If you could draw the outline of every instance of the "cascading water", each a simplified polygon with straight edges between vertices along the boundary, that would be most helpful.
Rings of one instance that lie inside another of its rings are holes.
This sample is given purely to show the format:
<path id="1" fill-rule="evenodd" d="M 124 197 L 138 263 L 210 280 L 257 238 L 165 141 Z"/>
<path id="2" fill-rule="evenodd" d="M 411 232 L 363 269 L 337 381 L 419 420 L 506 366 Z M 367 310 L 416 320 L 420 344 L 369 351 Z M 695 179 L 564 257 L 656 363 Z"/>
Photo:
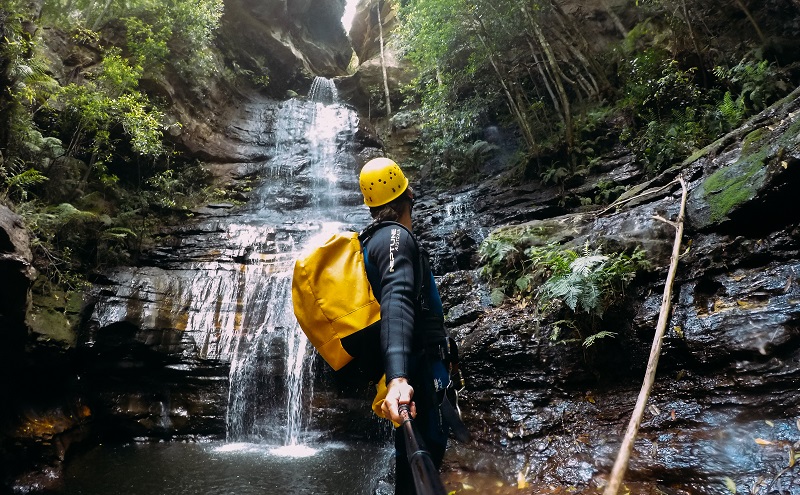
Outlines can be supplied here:
<path id="1" fill-rule="evenodd" d="M 356 114 L 343 106 L 332 103 L 336 96 L 335 87 L 330 80 L 317 78 L 312 87 L 310 101 L 292 100 L 285 102 L 275 115 L 275 156 L 269 164 L 269 179 L 255 195 L 261 199 L 252 214 L 260 216 L 273 209 L 277 199 L 283 198 L 284 207 L 279 210 L 291 218 L 284 221 L 304 222 L 306 231 L 297 231 L 293 234 L 289 262 L 298 255 L 295 247 L 310 242 L 305 236 L 318 230 L 318 235 L 325 236 L 342 225 L 342 205 L 358 205 L 358 189 L 352 179 L 348 181 L 345 174 L 353 169 L 353 160 L 347 149 L 357 123 Z M 292 456 L 310 452 L 303 444 L 302 432 L 313 392 L 311 374 L 312 357 L 307 340 L 297 325 L 292 312 L 290 280 L 292 266 L 291 262 L 274 265 L 279 270 L 269 277 L 270 295 L 264 298 L 270 305 L 270 319 L 251 336 L 239 335 L 235 353 L 232 358 L 228 418 L 228 437 L 230 441 L 275 438 L 278 433 L 270 423 L 275 416 L 260 416 L 258 412 L 276 404 L 265 404 L 266 408 L 252 407 L 260 402 L 283 396 L 285 422 L 279 426 L 284 433 L 282 452 Z M 281 362 L 282 370 L 274 370 L 262 363 L 275 361 L 268 358 L 271 349 L 277 340 L 283 345 L 286 358 Z M 275 375 L 283 377 L 283 383 L 275 383 Z M 288 188 L 293 196 L 287 199 L 285 195 Z"/>
<path id="2" fill-rule="evenodd" d="M 181 260 L 116 273 L 119 290 L 100 299 L 92 317 L 99 329 L 121 321 L 135 322 L 139 328 L 173 328 L 180 331 L 182 345 L 193 350 L 199 358 L 230 362 L 227 432 L 228 442 L 253 442 L 286 447 L 303 446 L 312 396 L 312 350 L 294 319 L 291 302 L 291 270 L 301 248 L 342 229 L 343 224 L 364 225 L 369 217 L 361 202 L 351 145 L 358 121 L 354 110 L 335 102 L 337 92 L 331 80 L 315 79 L 309 99 L 293 99 L 282 103 L 265 119 L 265 141 L 274 143 L 260 172 L 261 184 L 252 192 L 250 203 L 239 213 L 222 218 L 211 218 L 192 227 L 200 231 L 215 234 L 213 247 L 198 241 L 182 246 Z"/>
<path id="3" fill-rule="evenodd" d="M 336 495 L 373 494 L 388 465 L 391 450 L 384 444 L 322 441 L 323 433 L 313 431 L 312 396 L 314 352 L 295 322 L 291 302 L 291 275 L 294 261 L 307 246 L 317 245 L 346 226 L 363 227 L 370 220 L 359 190 L 352 145 L 357 126 L 356 112 L 336 102 L 336 92 L 331 80 L 316 79 L 309 99 L 298 98 L 283 102 L 255 102 L 242 110 L 241 120 L 231 124 L 247 133 L 249 155 L 270 157 L 260 163 L 231 164 L 235 173 L 260 179 L 246 206 L 231 214 L 229 204 L 210 205 L 202 211 L 199 219 L 176 230 L 177 234 L 152 253 L 140 267 L 111 270 L 100 287 L 83 346 L 97 355 L 129 353 L 118 365 L 124 371 L 110 377 L 113 384 L 108 409 L 125 416 L 143 435 L 143 442 L 124 446 L 105 445 L 72 463 L 66 493 L 88 495 L 115 493 L 123 486 L 129 495 L 168 493 L 175 495 L 251 495 L 267 493 Z M 225 401 L 226 443 L 146 443 L 147 438 L 184 438 L 218 431 L 221 406 Z M 123 380 L 132 376 L 147 383 L 128 384 Z M 220 370 L 229 364 L 227 380 Z"/>

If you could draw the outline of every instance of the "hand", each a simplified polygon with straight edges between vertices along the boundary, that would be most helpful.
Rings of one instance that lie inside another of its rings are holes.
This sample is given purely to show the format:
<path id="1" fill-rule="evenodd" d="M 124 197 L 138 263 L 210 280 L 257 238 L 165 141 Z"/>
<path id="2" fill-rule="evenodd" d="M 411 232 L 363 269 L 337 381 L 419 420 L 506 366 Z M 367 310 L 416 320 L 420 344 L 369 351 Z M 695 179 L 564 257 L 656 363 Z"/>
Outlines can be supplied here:
<path id="1" fill-rule="evenodd" d="M 406 378 L 401 377 L 391 380 L 387 385 L 387 395 L 381 407 L 384 414 L 396 424 L 402 424 L 404 420 L 399 412 L 399 408 L 400 404 L 409 404 L 412 418 L 416 417 L 416 409 L 415 405 L 411 400 L 414 392 L 413 388 L 408 382 Z"/>

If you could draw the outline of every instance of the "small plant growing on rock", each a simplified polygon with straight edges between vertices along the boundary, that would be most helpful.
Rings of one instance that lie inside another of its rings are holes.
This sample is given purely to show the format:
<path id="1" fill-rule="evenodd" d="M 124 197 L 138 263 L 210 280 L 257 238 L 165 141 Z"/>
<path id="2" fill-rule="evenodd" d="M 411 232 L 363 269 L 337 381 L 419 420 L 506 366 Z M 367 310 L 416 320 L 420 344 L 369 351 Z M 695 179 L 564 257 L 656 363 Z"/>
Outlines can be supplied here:
<path id="1" fill-rule="evenodd" d="M 505 233 L 487 238 L 480 248 L 483 266 L 482 273 L 497 287 L 492 294 L 493 303 L 497 303 L 507 296 L 523 301 L 533 300 L 542 319 L 560 314 L 562 310 L 568 311 L 567 318 L 558 321 L 552 325 L 551 340 L 564 341 L 561 337 L 562 329 L 577 335 L 577 340 L 587 347 L 600 338 L 613 336 L 614 332 L 598 331 L 596 323 L 606 310 L 617 302 L 638 271 L 650 267 L 643 250 L 637 249 L 632 253 L 603 253 L 598 249 L 591 249 L 587 241 L 582 250 L 578 251 L 554 244 L 521 248 L 526 242 L 525 235 L 514 238 L 514 234 Z"/>

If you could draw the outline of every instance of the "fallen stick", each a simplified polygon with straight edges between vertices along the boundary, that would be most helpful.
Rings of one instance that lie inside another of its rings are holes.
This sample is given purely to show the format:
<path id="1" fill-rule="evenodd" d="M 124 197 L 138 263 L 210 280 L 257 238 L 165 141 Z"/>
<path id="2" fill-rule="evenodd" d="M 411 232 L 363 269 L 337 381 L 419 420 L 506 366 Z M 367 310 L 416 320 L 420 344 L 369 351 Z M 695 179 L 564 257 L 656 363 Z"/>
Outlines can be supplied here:
<path id="1" fill-rule="evenodd" d="M 678 177 L 677 181 L 681 184 L 682 192 L 681 205 L 678 219 L 674 222 L 666 221 L 677 229 L 676 232 L 668 275 L 665 285 L 658 322 L 643 383 L 624 438 L 603 495 L 617 495 L 620 486 L 625 474 L 639 427 L 641 423 L 646 404 L 653 386 L 662 343 L 671 308 L 672 289 L 678 264 L 683 233 L 685 209 L 687 198 L 687 187 L 683 177 Z M 655 217 L 659 220 L 667 221 L 661 217 Z"/>

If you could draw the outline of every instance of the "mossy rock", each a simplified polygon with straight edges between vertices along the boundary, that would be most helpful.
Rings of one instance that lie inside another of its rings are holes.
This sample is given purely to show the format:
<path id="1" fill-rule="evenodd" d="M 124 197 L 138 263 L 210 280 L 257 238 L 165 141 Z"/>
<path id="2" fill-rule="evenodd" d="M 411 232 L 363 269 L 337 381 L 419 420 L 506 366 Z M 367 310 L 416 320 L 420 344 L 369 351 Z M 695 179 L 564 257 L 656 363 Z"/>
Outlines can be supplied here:
<path id="1" fill-rule="evenodd" d="M 34 293 L 32 297 L 32 305 L 26 317 L 26 322 L 31 331 L 41 340 L 58 342 L 67 347 L 73 347 L 77 341 L 77 335 L 75 329 L 79 321 L 79 315 L 83 301 L 83 295 L 79 292 L 67 292 L 55 290 L 45 294 Z"/>
<path id="2" fill-rule="evenodd" d="M 742 142 L 742 153 L 746 155 L 758 152 L 758 147 L 762 142 L 764 138 L 768 136 L 767 129 L 762 127 L 753 131 L 746 135 Z"/>
<path id="3" fill-rule="evenodd" d="M 709 220 L 713 223 L 717 223 L 726 219 L 733 209 L 755 197 L 759 189 L 763 186 L 766 175 L 765 161 L 767 157 L 766 150 L 760 150 L 759 152 L 745 156 L 733 164 L 723 167 L 715 172 L 704 181 L 702 188 L 704 197 L 709 206 L 710 212 Z"/>
<path id="4" fill-rule="evenodd" d="M 702 228 L 729 220 L 732 214 L 753 200 L 785 171 L 779 164 L 779 157 L 789 150 L 795 150 L 800 144 L 800 118 L 780 129 L 771 133 L 769 128 L 763 127 L 752 131 L 742 140 L 740 157 L 734 162 L 724 165 L 708 176 L 692 194 L 692 199 L 688 207 L 689 217 L 696 228 Z"/>

